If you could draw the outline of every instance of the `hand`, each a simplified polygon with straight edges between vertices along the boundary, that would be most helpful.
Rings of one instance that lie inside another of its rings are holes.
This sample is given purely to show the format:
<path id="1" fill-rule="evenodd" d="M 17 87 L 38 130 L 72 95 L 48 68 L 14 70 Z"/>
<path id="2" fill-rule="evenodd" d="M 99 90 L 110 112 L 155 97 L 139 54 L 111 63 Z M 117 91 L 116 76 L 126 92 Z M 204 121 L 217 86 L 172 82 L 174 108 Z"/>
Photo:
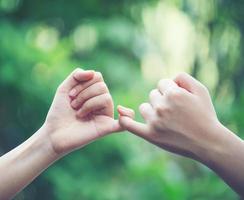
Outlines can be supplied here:
<path id="1" fill-rule="evenodd" d="M 16 193 L 21 190 L 40 174 L 44 170 L 53 163 L 64 155 L 75 149 L 79 148 L 100 137 L 110 133 L 122 130 L 118 121 L 113 119 L 113 101 L 104 82 L 101 74 L 93 71 L 85 71 L 77 69 L 70 74 L 58 88 L 54 99 L 44 124 L 40 129 L 24 142 L 14 149 L 1 157 L 0 162 L 0 172 L 2 172 L 0 184 L 0 199 L 12 199 Z M 128 116 L 133 117 L 133 115 Z"/>
<path id="2" fill-rule="evenodd" d="M 175 80 L 163 79 L 158 83 L 158 88 L 151 91 L 149 103 L 145 103 L 140 106 L 140 112 L 147 124 L 143 124 L 135 121 L 131 118 L 127 116 L 127 109 L 120 107 L 118 110 L 120 114 L 120 124 L 126 129 L 149 141 L 166 150 L 198 160 L 202 160 L 206 151 L 209 147 L 214 146 L 217 148 L 216 143 L 221 135 L 218 135 L 217 129 L 221 126 L 218 120 L 207 89 L 199 82 L 187 74 L 184 73 L 177 76 Z"/>
<path id="3" fill-rule="evenodd" d="M 55 153 L 59 155 L 62 155 L 81 147 L 100 137 L 110 133 L 122 130 L 117 120 L 114 120 L 113 113 L 113 102 L 105 83 L 103 81 L 102 75 L 99 73 L 91 71 L 83 71 L 80 69 L 76 69 L 58 88 L 55 97 L 48 114 L 44 126 L 48 133 L 48 137 Z"/>

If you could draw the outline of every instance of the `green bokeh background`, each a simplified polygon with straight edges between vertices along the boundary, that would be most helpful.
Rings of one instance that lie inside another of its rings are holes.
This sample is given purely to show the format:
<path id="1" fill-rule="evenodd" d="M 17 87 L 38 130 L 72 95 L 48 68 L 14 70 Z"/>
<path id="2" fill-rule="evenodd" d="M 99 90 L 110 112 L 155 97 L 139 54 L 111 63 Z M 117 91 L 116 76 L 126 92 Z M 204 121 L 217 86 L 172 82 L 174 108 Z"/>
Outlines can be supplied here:
<path id="1" fill-rule="evenodd" d="M 148 98 L 148 92 L 153 89 L 160 78 L 172 78 L 179 72 L 184 71 L 190 73 L 204 83 L 210 90 L 220 120 L 233 131 L 241 136 L 244 132 L 243 128 L 244 120 L 244 61 L 243 57 L 244 1 L 240 0 L 122 0 L 34 0 L 0 0 L 0 153 L 4 154 L 25 140 L 42 125 L 56 89 L 60 82 L 75 68 L 93 69 L 102 72 L 112 94 L 116 105 L 121 104 L 135 109 Z M 131 134 L 124 132 L 103 138 L 67 156 L 53 165 L 16 197 L 16 199 L 32 199 L 41 200 L 45 199 L 120 200 L 182 199 L 213 200 L 238 199 L 237 195 L 211 171 L 205 167 L 191 160 L 167 153 Z M 137 119 L 142 120 L 138 114 Z"/>

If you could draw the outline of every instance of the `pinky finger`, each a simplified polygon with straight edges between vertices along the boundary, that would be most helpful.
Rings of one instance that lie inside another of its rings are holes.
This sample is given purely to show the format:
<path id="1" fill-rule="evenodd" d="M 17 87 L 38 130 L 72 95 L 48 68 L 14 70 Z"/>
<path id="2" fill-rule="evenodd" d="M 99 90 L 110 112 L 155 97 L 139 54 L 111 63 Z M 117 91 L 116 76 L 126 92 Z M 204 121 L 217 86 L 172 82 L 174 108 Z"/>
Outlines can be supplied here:
<path id="1" fill-rule="evenodd" d="M 134 134 L 146 139 L 150 133 L 150 130 L 147 124 L 141 123 L 134 120 L 129 117 L 125 116 L 120 116 L 119 121 L 120 125 L 126 130 L 130 131 L 130 132 L 134 133 Z"/>
<path id="2" fill-rule="evenodd" d="M 119 111 L 120 116 L 126 116 L 132 118 L 130 119 L 134 119 L 135 115 L 135 114 L 134 110 L 120 105 L 117 107 L 118 113 Z"/>

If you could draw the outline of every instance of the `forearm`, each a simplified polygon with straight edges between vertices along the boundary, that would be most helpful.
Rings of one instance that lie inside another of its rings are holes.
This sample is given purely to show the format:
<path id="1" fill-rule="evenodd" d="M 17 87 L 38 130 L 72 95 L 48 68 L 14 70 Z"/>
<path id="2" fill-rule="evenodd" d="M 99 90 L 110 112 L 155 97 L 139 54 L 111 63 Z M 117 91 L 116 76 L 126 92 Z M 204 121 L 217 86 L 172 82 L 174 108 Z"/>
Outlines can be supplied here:
<path id="1" fill-rule="evenodd" d="M 38 131 L 26 141 L 11 151 L 1 157 L 0 158 L 0 171 L 1 175 L 0 188 L 0 199 L 11 199 L 12 197 L 26 186 L 36 177 L 52 163 L 59 157 L 53 152 L 52 147 L 48 139 L 46 129 L 42 127 L 42 128 Z"/>
<path id="2" fill-rule="evenodd" d="M 214 171 L 234 190 L 240 195 L 244 198 L 244 172 L 243 174 L 244 168 L 244 142 L 238 137 L 229 130 L 222 125 L 219 130 L 224 137 L 220 138 L 219 139 L 214 146 L 210 147 L 208 151 L 209 155 L 204 159 L 203 163 L 205 164 Z"/>

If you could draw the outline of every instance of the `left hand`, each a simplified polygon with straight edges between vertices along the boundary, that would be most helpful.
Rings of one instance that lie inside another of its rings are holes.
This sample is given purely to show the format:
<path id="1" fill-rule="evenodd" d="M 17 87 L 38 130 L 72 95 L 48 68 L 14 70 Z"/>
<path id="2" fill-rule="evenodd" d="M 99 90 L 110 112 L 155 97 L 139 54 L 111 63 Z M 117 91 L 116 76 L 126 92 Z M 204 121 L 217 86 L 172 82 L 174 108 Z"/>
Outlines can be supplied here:
<path id="1" fill-rule="evenodd" d="M 55 153 L 59 155 L 65 154 L 81 147 L 109 133 L 121 131 L 122 129 L 118 121 L 114 119 L 114 107 L 112 98 L 105 83 L 104 82 L 101 73 L 89 71 L 82 71 L 80 68 L 71 73 L 58 88 L 55 97 L 48 114 L 44 126 L 48 133 L 48 137 Z"/>

